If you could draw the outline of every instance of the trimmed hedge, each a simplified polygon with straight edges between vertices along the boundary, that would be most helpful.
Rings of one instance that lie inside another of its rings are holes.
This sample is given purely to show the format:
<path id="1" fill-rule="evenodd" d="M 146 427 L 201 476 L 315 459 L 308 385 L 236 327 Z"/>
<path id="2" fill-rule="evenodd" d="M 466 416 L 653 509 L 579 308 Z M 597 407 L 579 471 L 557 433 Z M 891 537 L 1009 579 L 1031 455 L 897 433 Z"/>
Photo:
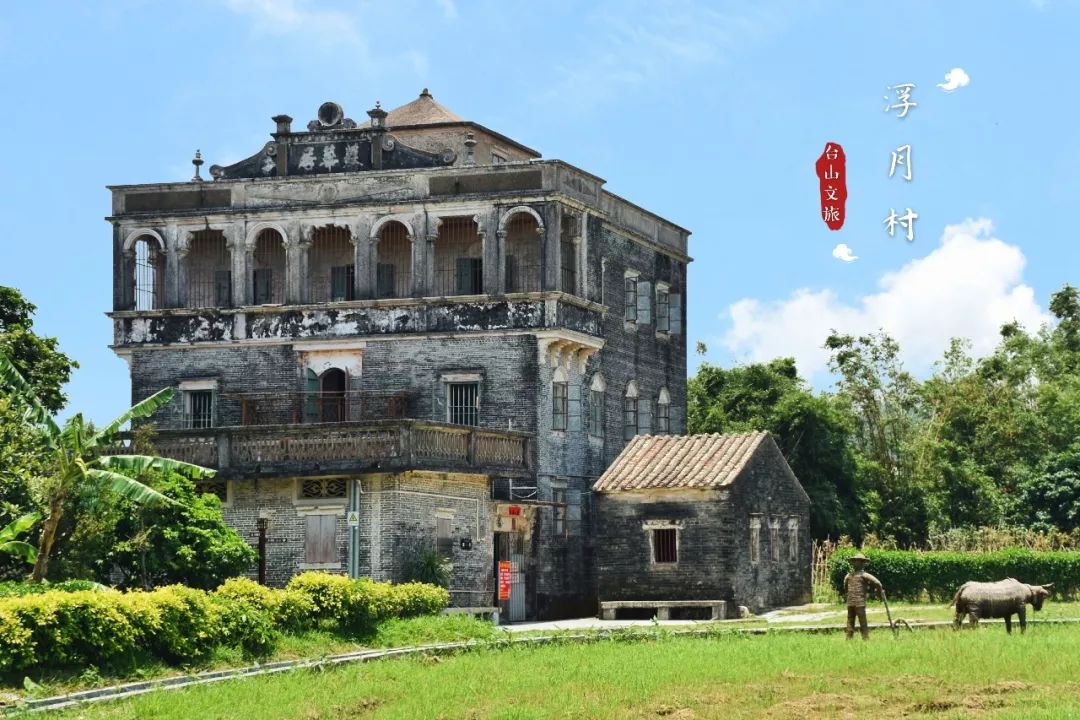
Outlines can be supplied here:
<path id="1" fill-rule="evenodd" d="M 1011 549 L 987 553 L 881 550 L 864 550 L 869 560 L 867 570 L 881 581 L 889 598 L 917 600 L 928 596 L 931 600 L 950 601 L 959 587 L 966 581 L 995 581 L 1011 577 L 1029 584 L 1054 583 L 1053 594 L 1058 597 L 1075 597 L 1080 589 L 1080 551 L 1034 551 L 1023 549 Z M 842 594 L 843 577 L 852 569 L 847 559 L 857 551 L 851 547 L 834 552 L 829 559 L 830 583 Z"/>
<path id="2" fill-rule="evenodd" d="M 8 581 L 0 582 L 0 598 L 33 594 L 40 594 L 51 591 L 64 592 L 70 592 L 96 590 L 102 587 L 93 581 L 87 580 L 68 580 L 54 583 L 35 583 L 19 581 Z"/>
<path id="3" fill-rule="evenodd" d="M 319 573 L 303 573 L 284 590 L 273 590 L 243 578 L 228 580 L 212 593 L 181 586 L 170 586 L 147 592 L 93 591 L 45 592 L 0 598 L 0 675 L 13 676 L 38 668 L 130 667 L 149 657 L 174 665 L 199 664 L 219 647 L 239 648 L 248 657 L 263 657 L 273 652 L 282 632 L 301 632 L 316 626 L 353 635 L 368 634 L 384 619 L 437 613 L 448 604 L 449 596 L 443 588 L 413 583 L 394 585 Z"/>

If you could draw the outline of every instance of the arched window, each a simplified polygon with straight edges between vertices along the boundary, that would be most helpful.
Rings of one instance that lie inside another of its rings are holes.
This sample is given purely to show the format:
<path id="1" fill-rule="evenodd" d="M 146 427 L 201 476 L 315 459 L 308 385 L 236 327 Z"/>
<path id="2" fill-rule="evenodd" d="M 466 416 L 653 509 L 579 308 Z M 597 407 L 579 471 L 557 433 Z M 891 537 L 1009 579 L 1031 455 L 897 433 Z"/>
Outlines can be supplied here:
<path id="1" fill-rule="evenodd" d="M 134 278 L 131 301 L 133 309 L 141 311 L 157 309 L 163 307 L 164 283 L 164 255 L 156 240 L 148 235 L 137 239 L 134 244 Z"/>
<path id="2" fill-rule="evenodd" d="M 354 252 L 348 227 L 328 226 L 315 229 L 313 234 L 309 258 L 310 301 L 318 303 L 327 302 L 350 301 L 355 299 L 355 275 Z"/>
<path id="3" fill-rule="evenodd" d="M 189 250 L 186 257 L 187 270 L 186 305 L 191 308 L 214 307 L 231 307 L 232 301 L 231 260 L 224 234 L 221 230 L 202 230 L 192 233 Z"/>
<path id="4" fill-rule="evenodd" d="M 657 434 L 668 434 L 671 432 L 670 419 L 670 395 L 667 389 L 663 387 L 660 391 L 657 397 L 656 406 L 654 417 L 654 432 Z"/>
<path id="5" fill-rule="evenodd" d="M 567 375 L 561 367 L 555 370 L 552 386 L 552 399 L 553 403 L 552 422 L 552 430 L 567 431 L 569 415 L 569 399 Z"/>
<path id="6" fill-rule="evenodd" d="M 509 293 L 518 292 L 538 292 L 541 288 L 541 245 L 540 228 L 535 218 L 529 212 L 518 212 L 512 216 L 506 226 L 505 249 L 505 291 Z"/>
<path id="7" fill-rule="evenodd" d="M 604 437 L 606 403 L 606 383 L 601 373 L 595 373 L 590 386 L 589 400 L 588 431 L 592 437 Z"/>
<path id="8" fill-rule="evenodd" d="M 286 273 L 286 252 L 283 238 L 276 229 L 267 228 L 258 233 L 252 258 L 253 262 L 252 277 L 252 297 L 254 305 L 273 304 L 280 304 L 284 302 Z"/>
<path id="9" fill-rule="evenodd" d="M 629 440 L 638 434 L 639 426 L 638 388 L 635 382 L 631 381 L 627 386 L 623 401 L 623 414 L 624 440 Z"/>
<path id="10" fill-rule="evenodd" d="M 477 224 L 472 217 L 445 218 L 440 225 L 434 249 L 433 296 L 475 295 L 483 293 L 482 250 L 482 241 Z"/>
<path id="11" fill-rule="evenodd" d="M 305 371 L 306 381 L 305 404 L 304 410 L 305 422 L 342 422 L 348 420 L 347 394 L 348 376 L 344 370 L 337 368 L 330 368 L 318 375 L 310 368 Z"/>
<path id="12" fill-rule="evenodd" d="M 403 298 L 409 296 L 411 289 L 412 244 L 406 227 L 400 222 L 392 221 L 386 223 L 379 231 L 376 248 L 376 298 Z"/>

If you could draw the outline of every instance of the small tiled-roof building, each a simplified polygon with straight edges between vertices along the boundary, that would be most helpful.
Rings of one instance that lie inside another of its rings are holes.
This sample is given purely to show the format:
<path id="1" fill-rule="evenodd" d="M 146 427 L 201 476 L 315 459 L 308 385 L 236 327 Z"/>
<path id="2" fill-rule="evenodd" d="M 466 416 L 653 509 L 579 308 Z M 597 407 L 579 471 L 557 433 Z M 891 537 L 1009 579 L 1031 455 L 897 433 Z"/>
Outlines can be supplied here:
<path id="1" fill-rule="evenodd" d="M 596 499 L 596 553 L 599 600 L 724 600 L 756 610 L 810 601 L 811 588 L 811 541 L 809 535 L 809 499 L 773 439 L 765 431 L 741 434 L 709 434 L 689 436 L 639 436 L 633 439 L 593 486 Z"/>

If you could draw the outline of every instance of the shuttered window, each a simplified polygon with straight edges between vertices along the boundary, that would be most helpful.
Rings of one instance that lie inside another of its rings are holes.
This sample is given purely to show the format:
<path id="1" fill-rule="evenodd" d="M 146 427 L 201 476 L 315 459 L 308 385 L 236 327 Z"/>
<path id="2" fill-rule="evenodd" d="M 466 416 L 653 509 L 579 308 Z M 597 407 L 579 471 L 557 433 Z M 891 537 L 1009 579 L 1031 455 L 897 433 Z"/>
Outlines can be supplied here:
<path id="1" fill-rule="evenodd" d="M 781 558 L 780 540 L 779 523 L 778 519 L 774 518 L 770 520 L 770 542 L 771 560 L 775 563 L 779 563 Z"/>
<path id="2" fill-rule="evenodd" d="M 335 515 L 306 515 L 305 520 L 305 536 L 304 540 L 305 562 L 312 564 L 324 564 L 338 562 L 338 556 L 336 542 L 336 533 L 337 519 Z"/>
<path id="3" fill-rule="evenodd" d="M 797 562 L 799 554 L 799 520 L 796 516 L 788 520 L 788 559 L 792 562 Z"/>
<path id="4" fill-rule="evenodd" d="M 757 564 L 760 559 L 760 528 L 761 522 L 759 517 L 750 517 L 750 544 L 749 551 L 751 564 Z"/>
<path id="5" fill-rule="evenodd" d="M 589 419 L 589 434 L 595 437 L 603 437 L 604 432 L 605 412 L 605 392 L 597 390 L 590 390 Z"/>
<path id="6" fill-rule="evenodd" d="M 656 295 L 656 330 L 659 332 L 669 332 L 670 309 L 669 294 L 667 288 L 658 288 Z"/>
<path id="7" fill-rule="evenodd" d="M 653 559 L 654 563 L 676 563 L 678 559 L 678 554 L 677 531 L 675 528 L 661 528 L 652 531 Z"/>
<path id="8" fill-rule="evenodd" d="M 568 382 L 553 382 L 552 387 L 553 410 L 552 421 L 552 429 L 563 431 L 567 429 L 569 412 L 568 401 Z"/>
<path id="9" fill-rule="evenodd" d="M 257 268 L 253 270 L 253 282 L 254 302 L 256 305 L 267 304 L 274 302 L 273 295 L 273 270 L 270 268 Z"/>
<path id="10" fill-rule="evenodd" d="M 631 322 L 636 322 L 638 318 L 637 312 L 638 304 L 638 299 L 637 277 L 626 277 L 624 281 L 624 320 Z"/>
<path id="11" fill-rule="evenodd" d="M 376 293 L 378 298 L 391 298 L 395 296 L 395 265 L 391 263 L 377 263 L 377 272 Z"/>
<path id="12" fill-rule="evenodd" d="M 354 265 L 350 264 L 348 265 L 331 267 L 331 301 L 350 301 L 355 299 L 354 287 L 355 269 Z"/>
<path id="13" fill-rule="evenodd" d="M 567 491 L 565 485 L 553 485 L 552 489 L 553 513 L 553 534 L 557 537 L 565 537 L 567 533 L 566 517 L 567 513 Z"/>

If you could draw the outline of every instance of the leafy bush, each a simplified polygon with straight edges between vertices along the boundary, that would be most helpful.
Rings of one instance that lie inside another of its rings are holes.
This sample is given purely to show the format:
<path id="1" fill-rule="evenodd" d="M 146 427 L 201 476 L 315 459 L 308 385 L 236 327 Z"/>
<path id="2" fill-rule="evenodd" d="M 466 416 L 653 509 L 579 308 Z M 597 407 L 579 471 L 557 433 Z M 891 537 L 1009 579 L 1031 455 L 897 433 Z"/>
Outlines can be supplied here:
<path id="1" fill-rule="evenodd" d="M 320 620 L 326 629 L 353 635 L 372 635 L 382 621 L 436 613 L 448 604 L 447 590 L 417 583 L 394 585 L 319 573 L 305 573 L 294 578 L 286 590 L 266 588 L 244 578 L 227 580 L 214 593 L 174 584 L 151 591 L 84 590 L 57 591 L 49 585 L 44 592 L 21 592 L 0 598 L 0 675 L 15 677 L 31 669 L 129 666 L 150 657 L 176 666 L 202 663 L 219 647 L 239 648 L 247 657 L 262 657 L 273 653 L 283 632 L 302 632 Z"/>
<path id="2" fill-rule="evenodd" d="M 883 582 L 888 598 L 919 600 L 924 594 L 934 600 L 950 601 L 959 586 L 968 581 L 995 581 L 1010 577 L 1032 584 L 1054 583 L 1054 594 L 1063 597 L 1074 597 L 1080 590 L 1080 551 L 1034 551 L 1023 549 L 1012 549 L 986 553 L 928 552 L 866 549 L 865 554 L 870 559 L 867 570 Z M 834 587 L 841 591 L 844 575 L 851 570 L 848 558 L 856 552 L 853 547 L 835 551 L 829 560 L 830 579 Z"/>
<path id="3" fill-rule="evenodd" d="M 430 584 L 444 588 L 449 588 L 452 576 L 452 564 L 448 558 L 429 548 L 418 550 L 407 568 L 407 581 Z"/>
<path id="4" fill-rule="evenodd" d="M 52 591 L 61 592 L 70 592 L 99 590 L 103 587 L 91 580 L 69 580 L 55 583 L 36 583 L 17 581 L 0 582 L 0 598 L 44 593 Z"/>

